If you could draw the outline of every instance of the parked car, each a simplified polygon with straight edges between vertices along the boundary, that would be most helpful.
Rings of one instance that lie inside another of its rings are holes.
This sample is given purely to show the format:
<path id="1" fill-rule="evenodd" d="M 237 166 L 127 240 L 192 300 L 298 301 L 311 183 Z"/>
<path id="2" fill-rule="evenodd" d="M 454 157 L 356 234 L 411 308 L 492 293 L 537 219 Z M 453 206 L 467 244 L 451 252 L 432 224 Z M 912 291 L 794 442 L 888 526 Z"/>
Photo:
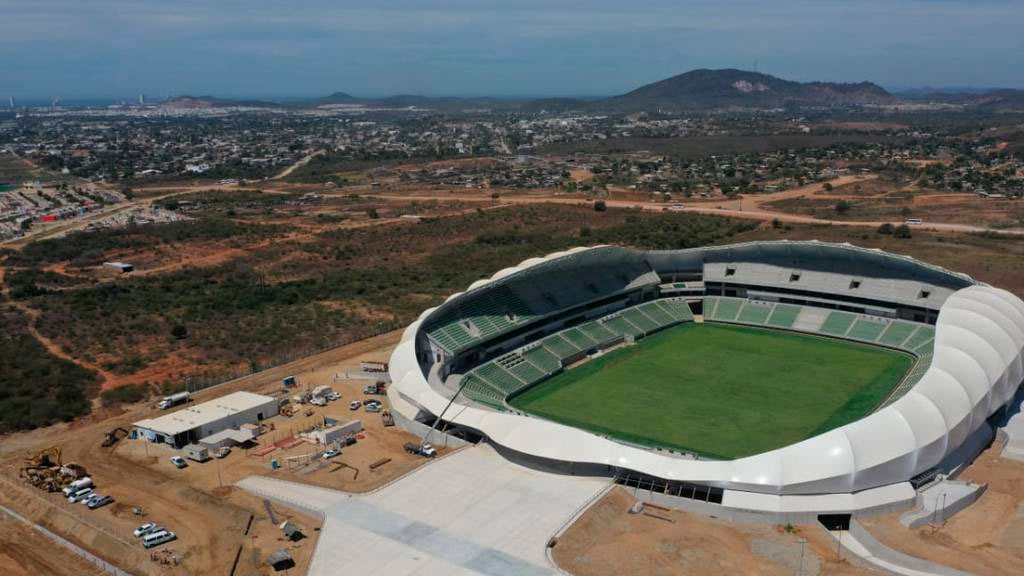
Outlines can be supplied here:
<path id="1" fill-rule="evenodd" d="M 356 400 L 352 401 L 349 405 L 349 409 L 353 411 L 358 411 L 362 404 L 360 401 Z"/>
<path id="2" fill-rule="evenodd" d="M 231 448 L 227 446 L 223 446 L 217 450 L 214 454 L 215 458 L 221 459 L 229 455 L 231 451 Z"/>
<path id="3" fill-rule="evenodd" d="M 72 493 L 68 498 L 69 503 L 77 503 L 87 499 L 92 496 L 94 492 L 92 488 L 84 488 Z"/>
<path id="4" fill-rule="evenodd" d="M 333 391 L 326 395 L 326 399 L 330 401 L 336 401 L 340 399 L 341 399 L 341 394 Z"/>
<path id="5" fill-rule="evenodd" d="M 372 413 L 376 413 L 381 411 L 383 405 L 379 402 L 373 401 L 365 404 L 365 408 L 366 412 Z"/>
<path id="6" fill-rule="evenodd" d="M 87 507 L 90 509 L 95 509 L 106 505 L 113 502 L 113 498 L 108 495 L 102 495 L 102 496 L 91 498 L 87 503 Z"/>
<path id="7" fill-rule="evenodd" d="M 316 396 L 310 399 L 309 403 L 315 406 L 326 406 L 327 402 L 323 397 Z"/>
<path id="8" fill-rule="evenodd" d="M 176 539 L 176 535 L 172 532 L 164 530 L 159 530 L 161 531 L 151 532 L 143 537 L 143 546 L 148 549 L 159 545 Z"/>
<path id="9" fill-rule="evenodd" d="M 133 535 L 138 538 L 140 538 L 153 531 L 159 528 L 156 523 L 149 522 L 141 525 L 133 531 Z"/>
<path id="10" fill-rule="evenodd" d="M 180 469 L 184 468 L 188 466 L 188 464 L 183 457 L 179 456 L 171 456 L 170 459 L 171 463 L 176 467 Z"/>
<path id="11" fill-rule="evenodd" d="M 330 449 L 323 453 L 322 458 L 323 460 L 327 460 L 337 456 L 341 454 L 341 451 L 337 449 Z"/>

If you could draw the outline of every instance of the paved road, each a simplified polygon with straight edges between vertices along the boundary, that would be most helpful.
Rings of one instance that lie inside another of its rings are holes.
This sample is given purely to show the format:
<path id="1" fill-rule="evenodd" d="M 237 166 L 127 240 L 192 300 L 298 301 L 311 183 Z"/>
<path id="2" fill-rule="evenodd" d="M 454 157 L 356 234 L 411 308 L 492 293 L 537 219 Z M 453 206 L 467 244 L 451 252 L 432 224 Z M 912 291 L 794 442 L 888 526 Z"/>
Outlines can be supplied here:
<path id="1" fill-rule="evenodd" d="M 610 480 L 547 474 L 508 462 L 485 444 L 464 449 L 427 465 L 369 495 L 349 495 L 336 491 L 262 477 L 249 477 L 237 485 L 252 493 L 326 517 L 308 575 L 323 576 L 338 574 L 340 566 L 348 574 L 386 574 L 390 576 L 473 575 L 502 576 L 539 576 L 559 573 L 547 560 L 546 544 L 553 535 L 608 487 Z"/>

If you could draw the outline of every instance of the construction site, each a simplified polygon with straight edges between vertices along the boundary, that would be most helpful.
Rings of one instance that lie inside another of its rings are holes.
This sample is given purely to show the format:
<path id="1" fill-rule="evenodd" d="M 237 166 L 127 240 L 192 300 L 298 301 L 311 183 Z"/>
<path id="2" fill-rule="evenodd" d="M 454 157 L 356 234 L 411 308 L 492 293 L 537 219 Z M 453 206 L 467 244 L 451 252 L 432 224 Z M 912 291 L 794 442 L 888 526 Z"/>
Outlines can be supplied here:
<path id="1" fill-rule="evenodd" d="M 263 500 L 236 488 L 235 483 L 249 476 L 265 476 L 352 492 L 367 492 L 411 471 L 426 460 L 403 449 L 405 444 L 419 440 L 394 426 L 382 394 L 387 389 L 363 369 L 380 368 L 396 335 L 388 334 L 190 395 L 189 400 L 162 410 L 158 402 L 39 431 L 7 437 L 0 449 L 3 465 L 0 509 L 18 514 L 18 518 L 3 516 L 4 521 L 63 552 L 96 572 L 145 574 L 270 574 L 285 568 L 305 572 L 318 540 L 322 518 Z M 181 419 L 240 393 L 271 399 L 275 410 L 248 426 L 209 436 L 216 445 L 192 444 L 180 448 L 148 438 L 138 423 L 182 413 Z M 172 539 L 148 549 L 135 532 L 150 523 L 174 535 Z M 93 508 L 84 504 L 88 497 L 110 496 L 108 503 Z M 32 525 L 41 527 L 63 542 L 35 532 Z M 86 559 L 69 550 L 69 546 L 89 551 Z M 75 490 L 91 492 L 70 503 Z M 4 566 L 3 544 L 0 539 L 0 566 Z"/>

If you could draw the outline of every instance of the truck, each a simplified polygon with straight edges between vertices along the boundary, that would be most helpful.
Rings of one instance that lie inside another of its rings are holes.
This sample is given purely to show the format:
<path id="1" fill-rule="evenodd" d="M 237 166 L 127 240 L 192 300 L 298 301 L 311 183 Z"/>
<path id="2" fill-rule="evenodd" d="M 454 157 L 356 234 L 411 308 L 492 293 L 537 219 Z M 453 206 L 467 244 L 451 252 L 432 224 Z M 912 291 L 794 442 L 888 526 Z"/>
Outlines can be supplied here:
<path id="1" fill-rule="evenodd" d="M 62 490 L 63 494 L 67 496 L 80 490 L 87 488 L 93 487 L 93 483 L 90 477 L 86 476 L 72 482 Z"/>
<path id="2" fill-rule="evenodd" d="M 184 391 L 162 398 L 158 405 L 158 409 L 165 410 L 178 405 L 183 404 L 188 402 L 190 398 L 190 392 Z"/>
<path id="3" fill-rule="evenodd" d="M 297 384 L 295 376 L 288 376 L 282 379 L 282 383 L 285 388 L 294 388 Z"/>
<path id="4" fill-rule="evenodd" d="M 374 395 L 380 394 L 384 394 L 386 390 L 386 383 L 379 381 L 373 383 L 365 385 L 363 389 L 363 394 Z"/>

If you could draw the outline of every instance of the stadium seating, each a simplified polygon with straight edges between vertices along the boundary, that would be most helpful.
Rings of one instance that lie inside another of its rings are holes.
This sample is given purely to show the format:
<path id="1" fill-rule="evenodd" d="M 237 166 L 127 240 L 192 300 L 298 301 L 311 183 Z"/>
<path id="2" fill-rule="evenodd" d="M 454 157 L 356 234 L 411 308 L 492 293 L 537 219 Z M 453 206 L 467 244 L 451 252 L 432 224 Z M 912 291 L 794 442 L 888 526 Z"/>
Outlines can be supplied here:
<path id="1" fill-rule="evenodd" d="M 635 338 L 636 337 L 644 334 L 644 331 L 638 327 L 632 324 L 622 315 L 620 315 L 603 320 L 604 326 L 616 333 L 625 336 L 627 335 Z"/>
<path id="2" fill-rule="evenodd" d="M 504 396 L 510 395 L 527 384 L 520 380 L 516 376 L 492 361 L 479 366 L 473 373 L 496 389 L 503 393 Z"/>
<path id="3" fill-rule="evenodd" d="M 463 393 L 472 400 L 499 410 L 505 411 L 503 401 L 504 395 L 500 392 L 472 374 L 466 374 L 461 382 Z"/>
<path id="4" fill-rule="evenodd" d="M 561 360 L 564 360 L 579 353 L 579 349 L 556 333 L 542 341 L 543 346 L 551 353 Z"/>
<path id="5" fill-rule="evenodd" d="M 524 352 L 522 356 L 539 369 L 548 374 L 554 373 L 561 369 L 561 363 L 558 357 L 550 352 L 543 346 L 537 346 Z"/>
<path id="6" fill-rule="evenodd" d="M 572 328 L 561 333 L 562 337 L 564 338 L 574 345 L 578 350 L 588 350 L 594 348 L 598 343 L 588 337 L 580 330 L 576 328 Z"/>
<path id="7" fill-rule="evenodd" d="M 857 316 L 852 313 L 833 311 L 829 315 L 819 330 L 822 333 L 830 335 L 841 336 L 845 335 L 855 321 Z"/>
<path id="8" fill-rule="evenodd" d="M 879 339 L 878 342 L 885 345 L 893 347 L 900 347 L 915 330 L 918 326 L 912 323 L 898 320 L 892 322 Z"/>
<path id="9" fill-rule="evenodd" d="M 725 321 L 735 321 L 743 301 L 742 299 L 730 298 L 719 298 L 717 305 L 712 315 L 712 320 Z"/>
<path id="10" fill-rule="evenodd" d="M 669 314 L 655 301 L 643 304 L 637 307 L 643 314 L 655 322 L 660 327 L 668 326 L 677 322 L 676 319 Z"/>
<path id="11" fill-rule="evenodd" d="M 845 336 L 848 338 L 871 342 L 875 342 L 888 326 L 891 320 L 868 317 L 860 317 L 854 323 Z"/>
<path id="12" fill-rule="evenodd" d="M 903 343 L 905 348 L 916 351 L 924 345 L 930 343 L 934 336 L 934 327 L 922 325 Z"/>
<path id="13" fill-rule="evenodd" d="M 736 319 L 740 322 L 750 324 L 762 325 L 766 322 L 772 311 L 773 304 L 764 302 L 756 302 L 748 301 L 743 304 Z"/>
<path id="14" fill-rule="evenodd" d="M 633 325 L 647 333 L 653 332 L 660 328 L 659 325 L 634 307 L 626 310 L 621 315 Z"/>
<path id="15" fill-rule="evenodd" d="M 783 328 L 791 328 L 793 325 L 800 311 L 800 307 L 795 305 L 785 304 L 780 304 L 775 305 L 771 313 L 766 322 L 768 326 Z"/>
<path id="16" fill-rule="evenodd" d="M 592 321 L 579 326 L 579 329 L 591 339 L 600 345 L 606 344 L 616 339 L 618 336 L 599 322 Z"/>

